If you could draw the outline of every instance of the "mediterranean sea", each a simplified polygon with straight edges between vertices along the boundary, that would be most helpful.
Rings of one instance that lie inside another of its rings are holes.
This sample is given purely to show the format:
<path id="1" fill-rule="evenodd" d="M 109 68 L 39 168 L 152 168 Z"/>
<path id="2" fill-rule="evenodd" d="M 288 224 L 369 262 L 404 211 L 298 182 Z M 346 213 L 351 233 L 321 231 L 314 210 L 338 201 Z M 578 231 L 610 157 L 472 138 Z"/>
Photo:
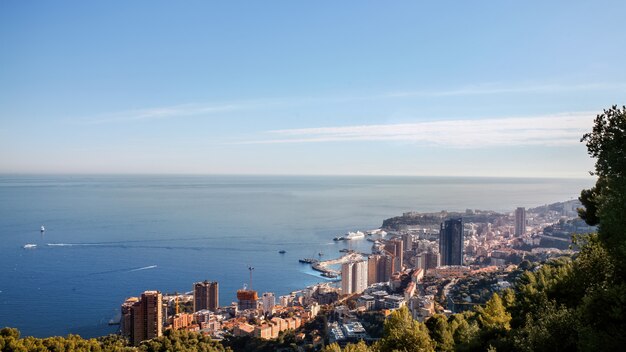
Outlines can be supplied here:
<path id="1" fill-rule="evenodd" d="M 44 176 L 2 175 L 0 181 L 0 325 L 20 328 L 23 335 L 46 336 L 73 333 L 86 337 L 105 335 L 117 329 L 107 323 L 119 314 L 119 305 L 127 298 L 150 288 L 166 292 L 188 292 L 195 281 L 216 280 L 220 285 L 220 304 L 225 305 L 236 300 L 235 293 L 249 278 L 247 266 L 254 266 L 252 289 L 282 295 L 325 280 L 306 265 L 298 263 L 299 258 L 316 256 L 322 251 L 325 258 L 339 257 L 339 249 L 350 247 L 368 252 L 371 244 L 364 240 L 336 243 L 331 239 L 348 231 L 373 229 L 379 227 L 384 219 L 410 211 L 426 212 L 444 210 L 463 211 L 467 208 L 511 212 L 518 206 L 530 207 L 576 198 L 581 189 L 593 186 L 595 179 L 459 178 L 451 177 L 170 176 Z M 37 248 L 23 249 L 24 244 L 36 244 Z M 42 225 L 47 229 L 44 233 L 39 232 Z"/>

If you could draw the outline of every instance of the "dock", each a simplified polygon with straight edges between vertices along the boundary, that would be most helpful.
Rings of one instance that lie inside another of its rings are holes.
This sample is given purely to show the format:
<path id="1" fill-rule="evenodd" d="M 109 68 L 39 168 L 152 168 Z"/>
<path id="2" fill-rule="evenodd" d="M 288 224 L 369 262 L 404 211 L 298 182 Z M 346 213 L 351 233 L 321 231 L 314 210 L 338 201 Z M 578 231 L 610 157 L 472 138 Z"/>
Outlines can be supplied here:
<path id="1" fill-rule="evenodd" d="M 319 261 L 312 263 L 312 269 L 323 273 L 324 276 L 329 277 L 336 277 L 341 275 L 341 271 L 328 268 L 328 266 L 332 265 L 341 264 L 352 261 L 358 260 L 363 258 L 362 254 L 354 252 L 348 253 L 339 258 L 323 261 Z"/>

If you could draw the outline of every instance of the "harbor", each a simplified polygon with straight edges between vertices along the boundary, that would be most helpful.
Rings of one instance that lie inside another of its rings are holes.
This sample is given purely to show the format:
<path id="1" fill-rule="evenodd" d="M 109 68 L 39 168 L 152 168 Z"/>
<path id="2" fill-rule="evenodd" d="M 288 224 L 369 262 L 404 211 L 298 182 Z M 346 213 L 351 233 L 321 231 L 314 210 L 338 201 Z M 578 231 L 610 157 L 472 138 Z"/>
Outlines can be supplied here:
<path id="1" fill-rule="evenodd" d="M 335 278 L 341 275 L 341 273 L 339 270 L 331 269 L 330 266 L 335 265 L 346 263 L 351 261 L 355 261 L 363 258 L 363 254 L 356 252 L 349 252 L 338 258 L 323 261 L 317 260 L 311 260 L 307 258 L 299 260 L 302 264 L 303 263 L 311 264 L 312 269 L 321 272 L 323 277 Z"/>

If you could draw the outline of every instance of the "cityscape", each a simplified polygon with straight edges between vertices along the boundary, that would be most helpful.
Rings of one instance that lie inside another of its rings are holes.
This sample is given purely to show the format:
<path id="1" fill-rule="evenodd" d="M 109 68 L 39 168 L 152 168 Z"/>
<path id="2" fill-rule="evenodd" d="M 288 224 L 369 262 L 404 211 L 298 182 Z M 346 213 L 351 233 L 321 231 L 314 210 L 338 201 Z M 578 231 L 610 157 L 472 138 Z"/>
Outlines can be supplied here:
<path id="1" fill-rule="evenodd" d="M 342 1 L 0 0 L 0 352 L 586 352 L 626 350 L 626 38 L 625 0 L 567 1 Z"/>
<path id="2" fill-rule="evenodd" d="M 143 341 L 162 336 L 165 330 L 183 330 L 201 333 L 221 341 L 225 336 L 248 337 L 271 340 L 288 330 L 296 332 L 300 344 L 321 347 L 326 341 L 343 345 L 360 341 L 376 341 L 367 331 L 372 329 L 362 317 L 379 314 L 384 317 L 406 306 L 414 319 L 423 322 L 436 314 L 453 315 L 485 303 L 488 295 L 481 291 L 496 292 L 512 287 L 518 265 L 524 261 L 545 261 L 553 257 L 574 253 L 570 239 L 573 234 L 595 232 L 595 227 L 586 224 L 578 218 L 577 211 L 582 205 L 578 200 L 552 204 L 529 209 L 520 206 L 510 213 L 500 214 L 495 212 L 468 209 L 463 213 L 426 213 L 410 212 L 384 221 L 382 228 L 336 238 L 345 241 L 368 241 L 372 243 L 371 254 L 347 250 L 340 257 L 327 260 L 304 258 L 300 262 L 312 265 L 326 277 L 340 277 L 333 282 L 324 282 L 281 296 L 271 292 L 257 292 L 252 288 L 254 267 L 249 267 L 250 282 L 237 292 L 236 299 L 230 306 L 219 306 L 219 283 L 207 280 L 193 283 L 191 292 L 170 294 L 147 290 L 137 297 L 130 297 L 121 305 L 120 334 L 137 347 Z M 320 330 L 312 330 L 305 325 L 320 315 L 325 315 L 327 336 Z M 464 288 L 468 282 L 487 279 L 490 284 L 479 288 Z M 328 269 L 334 265 L 340 269 Z"/>

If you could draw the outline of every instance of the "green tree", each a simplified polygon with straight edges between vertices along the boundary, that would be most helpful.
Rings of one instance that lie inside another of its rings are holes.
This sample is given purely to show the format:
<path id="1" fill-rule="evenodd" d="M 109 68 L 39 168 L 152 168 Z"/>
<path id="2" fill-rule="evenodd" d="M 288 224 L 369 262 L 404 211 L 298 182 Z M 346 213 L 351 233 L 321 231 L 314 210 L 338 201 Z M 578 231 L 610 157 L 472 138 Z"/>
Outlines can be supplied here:
<path id="1" fill-rule="evenodd" d="M 481 328 L 500 332 L 505 332 L 510 330 L 511 313 L 507 312 L 500 297 L 497 293 L 494 293 L 491 299 L 486 303 L 485 307 L 477 307 L 477 319 L 481 327 Z"/>
<path id="2" fill-rule="evenodd" d="M 434 347 L 428 333 L 428 329 L 421 323 L 413 319 L 409 311 L 406 307 L 393 311 L 384 325 L 384 337 L 374 346 L 376 350 L 383 352 L 390 351 L 416 352 L 419 351 L 434 351 Z"/>
<path id="3" fill-rule="evenodd" d="M 435 350 L 440 351 L 450 351 L 454 350 L 454 341 L 453 334 L 447 320 L 445 316 L 437 314 L 428 319 L 425 324 L 429 331 L 429 334 L 434 344 Z"/>
<path id="4" fill-rule="evenodd" d="M 333 343 L 326 346 L 322 349 L 322 352 L 342 352 L 341 348 L 337 343 Z"/>
<path id="5" fill-rule="evenodd" d="M 582 190 L 580 199 L 585 208 L 580 210 L 581 217 L 591 224 L 599 224 L 598 236 L 615 259 L 619 274 L 624 278 L 626 271 L 626 215 L 626 105 L 621 108 L 614 106 L 596 117 L 592 132 L 584 134 L 581 141 L 586 143 L 589 154 L 596 159 L 594 175 L 598 177 L 595 187 L 589 190 Z"/>

